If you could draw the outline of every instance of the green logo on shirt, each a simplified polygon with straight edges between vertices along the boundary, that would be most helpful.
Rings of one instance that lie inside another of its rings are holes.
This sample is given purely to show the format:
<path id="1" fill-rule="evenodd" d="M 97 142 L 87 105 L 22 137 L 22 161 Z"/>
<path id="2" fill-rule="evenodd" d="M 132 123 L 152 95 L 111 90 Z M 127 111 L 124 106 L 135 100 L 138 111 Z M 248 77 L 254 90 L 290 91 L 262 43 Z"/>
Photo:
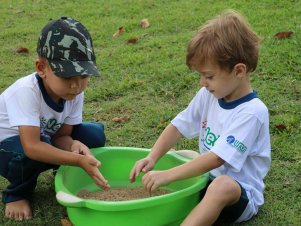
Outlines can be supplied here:
<path id="1" fill-rule="evenodd" d="M 220 136 L 219 135 L 217 136 L 213 133 L 210 131 L 210 127 L 208 127 L 207 126 L 206 131 L 205 143 L 210 146 L 213 147 L 216 141 Z"/>
<path id="2" fill-rule="evenodd" d="M 204 146 L 205 144 L 206 148 L 210 149 L 214 146 L 215 142 L 219 139 L 220 135 L 216 135 L 211 131 L 210 127 L 206 127 L 206 133 L 204 141 Z M 226 138 L 227 143 L 234 147 L 237 150 L 242 153 L 246 152 L 247 148 L 247 146 L 240 141 L 236 139 L 235 138 L 235 137 L 231 135 Z"/>
<path id="3" fill-rule="evenodd" d="M 46 119 L 42 117 L 40 120 L 41 126 L 43 129 L 44 127 L 44 131 L 49 132 L 47 133 L 53 134 L 58 131 L 61 126 L 61 123 L 58 123 L 56 119 L 55 118 L 49 119 L 46 123 Z"/>

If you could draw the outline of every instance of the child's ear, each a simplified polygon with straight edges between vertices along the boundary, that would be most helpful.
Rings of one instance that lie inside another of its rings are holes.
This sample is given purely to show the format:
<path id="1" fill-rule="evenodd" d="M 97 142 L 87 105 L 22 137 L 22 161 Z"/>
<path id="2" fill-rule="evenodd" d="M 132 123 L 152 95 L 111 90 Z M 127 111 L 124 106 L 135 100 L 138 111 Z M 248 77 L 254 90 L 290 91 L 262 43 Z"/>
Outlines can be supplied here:
<path id="1" fill-rule="evenodd" d="M 236 64 L 234 68 L 235 72 L 235 75 L 239 77 L 243 77 L 247 74 L 247 70 L 246 65 L 242 63 L 237 63 L 239 64 Z"/>
<path id="2" fill-rule="evenodd" d="M 35 67 L 37 72 L 41 78 L 45 77 L 47 66 L 47 65 L 44 59 L 38 58 L 37 58 L 35 62 Z"/>

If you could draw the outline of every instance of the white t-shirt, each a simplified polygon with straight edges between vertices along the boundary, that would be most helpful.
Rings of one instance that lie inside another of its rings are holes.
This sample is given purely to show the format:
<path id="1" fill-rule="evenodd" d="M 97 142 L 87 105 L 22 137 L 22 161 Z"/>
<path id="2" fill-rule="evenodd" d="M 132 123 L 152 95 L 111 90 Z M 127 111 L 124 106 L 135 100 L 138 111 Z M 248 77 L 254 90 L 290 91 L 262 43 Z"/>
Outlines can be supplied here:
<path id="1" fill-rule="evenodd" d="M 18 126 L 35 126 L 40 127 L 40 131 L 41 135 L 50 136 L 57 132 L 63 123 L 71 125 L 81 124 L 82 120 L 82 113 L 84 94 L 82 93 L 72 100 L 63 101 L 58 104 L 53 101 L 46 92 L 41 79 L 36 72 L 18 80 L 4 91 L 0 96 L 0 141 L 13 136 L 19 135 Z"/>
<path id="2" fill-rule="evenodd" d="M 268 110 L 262 101 L 257 98 L 256 92 L 251 93 L 246 96 L 232 102 L 227 102 L 216 98 L 203 87 L 196 95 L 185 110 L 181 112 L 172 120 L 172 124 L 180 131 L 182 135 L 189 139 L 199 136 L 199 146 L 200 152 L 213 152 L 225 161 L 223 165 L 211 171 L 210 176 L 216 177 L 220 175 L 228 175 L 240 183 L 246 190 L 255 206 L 256 214 L 258 210 L 258 207 L 264 203 L 263 190 L 264 192 L 264 184 L 263 180 L 267 173 L 270 166 L 270 145 L 269 122 Z"/>

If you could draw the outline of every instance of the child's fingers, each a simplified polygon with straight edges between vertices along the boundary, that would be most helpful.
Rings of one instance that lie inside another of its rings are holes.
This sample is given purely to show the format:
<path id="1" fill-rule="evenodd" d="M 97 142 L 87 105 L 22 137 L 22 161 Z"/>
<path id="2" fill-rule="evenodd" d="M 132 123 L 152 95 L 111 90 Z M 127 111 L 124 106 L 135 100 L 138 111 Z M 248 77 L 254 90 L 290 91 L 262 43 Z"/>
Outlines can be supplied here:
<path id="1" fill-rule="evenodd" d="M 154 192 L 156 190 L 160 187 L 160 184 L 155 183 L 157 182 L 152 182 L 154 183 L 150 186 L 150 189 L 149 187 L 150 192 Z"/>
<path id="2" fill-rule="evenodd" d="M 135 182 L 135 180 L 139 175 L 142 170 L 142 169 L 144 166 L 144 164 L 142 163 L 136 163 L 136 164 L 132 169 L 130 173 L 130 181 L 131 183 Z"/>
<path id="3" fill-rule="evenodd" d="M 98 171 L 96 178 L 97 185 L 98 185 L 104 189 L 106 190 L 110 188 L 110 186 L 108 182 L 104 177 L 98 170 L 97 168 L 97 172 Z M 99 163 L 100 165 L 100 162 Z"/>
<path id="4" fill-rule="evenodd" d="M 137 171 L 136 173 L 137 169 L 135 167 L 131 170 L 130 175 L 130 177 L 129 178 L 131 183 L 135 182 L 135 178 L 137 177 Z M 139 176 L 139 173 L 138 174 Z"/>
<path id="5" fill-rule="evenodd" d="M 146 184 L 149 179 L 149 173 L 146 173 L 142 178 L 141 182 L 144 184 Z"/>
<path id="6" fill-rule="evenodd" d="M 144 186 L 144 188 L 148 191 L 150 191 L 150 189 L 153 183 L 152 179 L 150 175 L 150 173 L 145 174 L 142 178 L 142 182 Z"/>
<path id="7" fill-rule="evenodd" d="M 82 150 L 80 151 L 86 155 L 88 155 L 93 156 L 93 155 L 89 149 L 80 149 Z"/>
<path id="8" fill-rule="evenodd" d="M 99 173 L 100 174 L 94 177 L 93 178 L 96 184 L 104 189 L 105 189 L 105 190 L 110 188 L 110 186 L 107 180 Z"/>
<path id="9" fill-rule="evenodd" d="M 144 185 L 145 189 L 149 192 L 151 192 L 155 190 L 154 185 L 155 185 L 154 181 L 150 179 L 150 180 L 147 181 Z"/>
<path id="10" fill-rule="evenodd" d="M 98 168 L 101 166 L 101 162 L 95 158 L 95 157 L 91 155 L 87 155 L 90 159 L 91 157 L 90 163 L 89 161 L 90 165 L 91 165 Z"/>
<path id="11" fill-rule="evenodd" d="M 152 167 L 148 164 L 144 166 L 142 170 L 143 173 L 147 173 L 148 171 L 152 170 Z"/>
<path id="12" fill-rule="evenodd" d="M 145 188 L 148 192 L 152 192 L 159 188 L 161 184 L 157 177 L 158 173 L 153 171 L 151 171 L 147 173 L 143 176 L 142 181 L 143 184 Z"/>

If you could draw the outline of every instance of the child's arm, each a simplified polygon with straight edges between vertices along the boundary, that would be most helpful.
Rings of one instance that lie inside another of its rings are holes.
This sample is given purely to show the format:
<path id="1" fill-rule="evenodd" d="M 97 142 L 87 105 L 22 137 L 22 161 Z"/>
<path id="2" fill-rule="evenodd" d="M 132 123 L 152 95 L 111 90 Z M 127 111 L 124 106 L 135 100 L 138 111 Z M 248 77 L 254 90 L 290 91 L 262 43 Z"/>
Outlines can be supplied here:
<path id="1" fill-rule="evenodd" d="M 200 175 L 220 166 L 224 164 L 225 161 L 212 152 L 207 152 L 192 160 L 184 164 L 164 171 L 153 171 L 149 172 L 143 176 L 142 181 L 145 188 L 149 191 L 153 191 L 162 186 L 167 185 L 172 182 L 192 177 Z"/>
<path id="2" fill-rule="evenodd" d="M 68 151 L 53 146 L 47 143 L 40 141 L 40 128 L 33 126 L 19 126 L 20 137 L 22 144 L 26 156 L 31 159 L 51 164 L 62 165 L 67 165 L 78 166 L 84 169 L 93 179 L 96 184 L 104 188 L 109 188 L 108 182 L 104 178 L 101 174 L 98 169 L 100 166 L 100 162 L 91 155 L 83 155 L 72 152 L 67 152 L 71 150 L 71 143 L 72 138 L 67 136 L 66 135 L 66 140 L 65 147 L 69 146 L 70 149 L 67 149 Z M 64 143 L 61 139 L 60 142 Z"/>
<path id="3" fill-rule="evenodd" d="M 73 127 L 72 125 L 63 124 L 59 130 L 52 136 L 52 141 L 53 145 L 61 149 L 65 150 L 69 150 L 75 153 L 86 155 L 92 155 L 88 147 L 79 141 L 77 140 L 73 140 L 71 136 L 72 131 Z"/>
<path id="4" fill-rule="evenodd" d="M 150 170 L 152 170 L 155 164 L 160 158 L 162 156 L 176 144 L 180 139 L 182 135 L 181 134 L 177 128 L 171 124 L 169 124 L 164 130 L 155 143 L 147 157 L 136 162 L 135 166 L 132 169 L 130 173 L 130 182 L 134 182 L 136 177 L 138 177 L 141 171 L 145 173 L 149 171 Z"/>

